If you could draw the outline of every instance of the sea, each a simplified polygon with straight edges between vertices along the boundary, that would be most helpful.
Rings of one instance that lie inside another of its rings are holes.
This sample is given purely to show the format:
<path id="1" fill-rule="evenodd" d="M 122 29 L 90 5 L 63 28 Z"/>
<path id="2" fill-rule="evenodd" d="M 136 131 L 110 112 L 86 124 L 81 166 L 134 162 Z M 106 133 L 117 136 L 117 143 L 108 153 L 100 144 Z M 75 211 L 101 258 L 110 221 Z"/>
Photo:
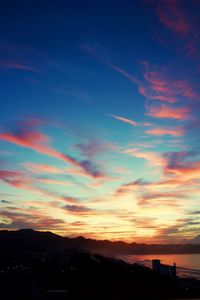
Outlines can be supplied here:
<path id="1" fill-rule="evenodd" d="M 148 255 L 119 255 L 118 258 L 132 264 L 135 263 L 146 266 L 151 268 L 153 259 L 158 259 L 160 260 L 162 264 L 171 265 L 176 264 L 177 270 L 177 275 L 181 277 L 190 277 L 195 278 L 200 280 L 200 254 L 158 254 L 160 255 L 154 254 L 150 254 Z"/>

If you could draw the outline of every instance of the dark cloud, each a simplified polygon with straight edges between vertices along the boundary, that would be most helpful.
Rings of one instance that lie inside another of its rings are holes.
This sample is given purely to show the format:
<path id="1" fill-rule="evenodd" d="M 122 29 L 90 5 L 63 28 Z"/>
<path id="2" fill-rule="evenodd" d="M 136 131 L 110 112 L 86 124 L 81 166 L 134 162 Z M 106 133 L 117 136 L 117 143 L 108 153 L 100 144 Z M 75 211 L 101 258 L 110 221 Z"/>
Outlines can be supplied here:
<path id="1" fill-rule="evenodd" d="M 64 208 L 64 209 L 70 212 L 79 213 L 85 213 L 90 212 L 93 210 L 85 206 L 77 205 L 66 205 L 62 207 Z"/>
<path id="2" fill-rule="evenodd" d="M 11 204 L 13 202 L 6 200 L 0 200 L 1 203 L 4 204 Z"/>

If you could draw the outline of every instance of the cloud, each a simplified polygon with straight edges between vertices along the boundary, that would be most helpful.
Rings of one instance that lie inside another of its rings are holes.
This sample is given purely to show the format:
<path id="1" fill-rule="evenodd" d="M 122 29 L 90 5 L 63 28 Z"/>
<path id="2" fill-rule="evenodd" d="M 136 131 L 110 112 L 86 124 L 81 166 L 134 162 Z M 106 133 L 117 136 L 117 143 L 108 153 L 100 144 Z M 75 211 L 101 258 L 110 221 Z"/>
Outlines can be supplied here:
<path id="1" fill-rule="evenodd" d="M 38 70 L 37 69 L 32 67 L 25 64 L 20 63 L 20 62 L 4 61 L 0 61 L 0 68 L 19 70 L 23 71 L 34 72 L 38 72 Z"/>
<path id="2" fill-rule="evenodd" d="M 195 154 L 194 152 L 168 152 L 170 153 L 165 153 L 164 156 L 166 160 L 166 165 L 164 169 L 165 174 L 171 175 L 180 178 L 187 180 L 195 179 L 199 179 L 200 177 L 200 160 L 194 160 Z"/>
<path id="3" fill-rule="evenodd" d="M 192 27 L 186 15 L 182 9 L 180 5 L 181 1 L 177 0 L 165 0 L 161 2 L 159 1 L 155 2 L 157 3 L 156 13 L 157 12 L 160 22 L 167 28 L 175 32 L 184 36 L 188 35 L 191 31 Z"/>
<path id="4" fill-rule="evenodd" d="M 120 68 L 117 66 L 109 62 L 108 61 L 107 65 L 112 68 L 112 69 L 116 71 L 125 77 L 130 81 L 136 84 L 139 84 L 140 82 L 137 78 L 131 75 L 127 72 L 121 68 Z"/>
<path id="5" fill-rule="evenodd" d="M 183 97 L 189 99 L 196 99 L 200 96 L 193 89 L 189 81 L 181 79 L 176 79 L 166 74 L 166 68 L 156 67 L 157 66 L 152 66 L 147 62 L 141 62 L 144 69 L 143 74 L 144 80 L 140 80 L 137 78 L 131 75 L 126 71 L 124 69 L 120 68 L 112 63 L 102 55 L 92 48 L 85 45 L 81 48 L 90 55 L 101 60 L 105 64 L 125 77 L 130 81 L 138 86 L 138 90 L 141 95 L 150 100 L 155 100 L 168 103 L 174 103 L 180 100 L 179 97 Z M 136 124 L 129 122 L 129 119 L 127 119 L 127 123 L 128 123 L 134 126 Z M 121 121 L 126 121 L 126 118 L 122 117 Z M 115 117 L 121 118 L 117 116 L 112 116 Z"/>
<path id="6" fill-rule="evenodd" d="M 108 66 L 109 67 L 119 73 L 123 76 L 125 77 L 130 81 L 136 84 L 139 84 L 140 82 L 137 78 L 132 75 L 131 75 L 123 69 L 116 65 L 112 63 L 102 55 L 94 49 L 91 47 L 87 45 L 82 45 L 81 48 L 82 49 L 89 55 L 94 57 L 98 59 Z"/>
<path id="7" fill-rule="evenodd" d="M 76 146 L 80 151 L 82 156 L 87 158 L 88 159 L 93 159 L 97 156 L 103 154 L 108 151 L 112 151 L 117 149 L 117 145 L 111 143 L 106 141 L 101 141 L 100 139 L 94 138 L 96 139 L 88 139 L 87 141 L 77 144 Z"/>
<path id="8" fill-rule="evenodd" d="M 197 211 L 193 211 L 189 212 L 190 214 L 195 215 L 200 215 L 200 210 L 195 210 Z"/>
<path id="9" fill-rule="evenodd" d="M 0 212 L 0 216 L 6 221 L 2 223 L 0 223 L 0 228 L 3 229 L 13 229 L 30 228 L 38 230 L 49 230 L 50 228 L 54 228 L 54 230 L 60 229 L 65 227 L 65 223 L 66 222 L 61 219 L 50 217 L 38 212 L 37 210 L 37 212 L 33 210 L 31 215 L 29 210 L 25 210 L 24 208 L 24 212 L 14 212 L 3 210 Z"/>
<path id="10" fill-rule="evenodd" d="M 169 135 L 177 137 L 185 135 L 184 134 L 184 128 L 179 126 L 175 126 L 177 127 L 166 128 L 168 127 L 158 127 L 150 129 L 145 131 L 146 134 L 158 136 Z"/>
<path id="11" fill-rule="evenodd" d="M 167 118 L 179 120 L 186 120 L 190 118 L 190 111 L 191 111 L 189 107 L 184 107 L 180 108 L 172 107 L 162 104 L 164 105 L 158 106 L 151 106 L 147 107 L 147 112 L 145 113 L 149 116 L 157 118 Z"/>
<path id="12" fill-rule="evenodd" d="M 62 200 L 65 202 L 66 202 L 70 204 L 74 204 L 72 205 L 76 204 L 77 205 L 80 201 L 80 199 L 73 197 L 62 195 L 61 196 Z"/>
<path id="13" fill-rule="evenodd" d="M 197 27 L 195 24 L 195 20 L 194 16 L 190 17 L 188 11 L 187 7 L 184 8 L 184 1 L 178 0 L 164 0 L 162 1 L 154 0 L 149 2 L 155 5 L 155 11 L 158 17 L 160 22 L 164 27 L 182 38 L 185 44 L 185 49 L 188 56 L 195 58 L 199 58 L 199 32 Z"/>
<path id="14" fill-rule="evenodd" d="M 165 164 L 165 160 L 164 159 L 160 154 L 153 152 L 148 151 L 144 152 L 137 148 L 131 148 L 124 150 L 123 153 L 139 158 L 146 159 L 144 160 L 148 161 L 149 165 L 154 166 L 163 166 Z"/>
<path id="15" fill-rule="evenodd" d="M 9 184 L 17 188 L 27 188 L 32 181 L 30 181 L 32 180 L 26 177 L 25 174 L 19 171 L 11 170 L 5 170 L 1 169 L 0 172 L 0 180 L 4 181 L 4 182 Z"/>
<path id="16" fill-rule="evenodd" d="M 142 62 L 143 69 L 144 83 L 139 85 L 139 92 L 148 99 L 153 100 L 157 100 L 163 102 L 174 103 L 180 100 L 180 97 L 183 97 L 187 99 L 197 99 L 198 95 L 193 89 L 189 81 L 186 80 L 173 78 L 167 71 L 166 68 L 163 68 L 151 65 L 147 62 Z"/>
<path id="17" fill-rule="evenodd" d="M 51 185 L 53 184 L 54 185 L 58 185 L 67 186 L 71 185 L 71 183 L 66 181 L 67 180 L 59 180 L 51 178 L 37 178 L 37 182 L 38 182 Z"/>
<path id="18" fill-rule="evenodd" d="M 125 123 L 129 124 L 133 126 L 137 126 L 138 125 L 137 122 L 136 122 L 133 120 L 129 119 L 119 116 L 113 115 L 111 114 L 110 116 Z"/>
<path id="19" fill-rule="evenodd" d="M 7 142 L 13 143 L 19 146 L 31 149 L 37 152 L 48 156 L 53 157 L 66 162 L 77 167 L 82 169 L 88 175 L 93 178 L 98 178 L 102 176 L 103 174 L 96 169 L 96 166 L 89 161 L 85 160 L 86 161 L 79 161 L 74 158 L 71 156 L 60 152 L 53 148 L 49 143 L 49 138 L 45 135 L 42 133 L 38 131 L 34 131 L 33 129 L 28 127 L 24 128 L 25 127 L 18 126 L 15 132 L 8 132 L 0 133 L 0 140 L 3 140 Z"/>
<path id="20" fill-rule="evenodd" d="M 6 200 L 0 200 L 1 203 L 4 204 L 11 204 L 13 202 Z"/>
<path id="21" fill-rule="evenodd" d="M 151 204 L 150 205 L 152 206 L 153 203 L 157 205 L 172 206 L 177 206 L 176 202 L 173 200 L 185 198 L 185 196 L 184 192 L 178 191 L 177 191 L 172 193 L 173 192 L 155 193 L 149 193 L 145 194 L 139 198 L 138 205 L 142 206 Z M 150 199 L 150 203 L 149 201 Z M 168 201 L 169 200 L 171 201 Z"/>
<path id="22" fill-rule="evenodd" d="M 127 192 L 132 191 L 136 189 L 141 186 L 145 186 L 146 183 L 145 182 L 144 183 L 142 179 L 140 179 L 126 183 L 123 184 L 116 190 L 115 195 L 121 195 Z"/>
<path id="23" fill-rule="evenodd" d="M 27 170 L 33 172 L 31 173 L 41 174 L 45 173 L 58 174 L 62 174 L 66 172 L 62 169 L 51 165 L 44 164 L 40 164 L 28 162 L 24 163 L 23 165 Z"/>
<path id="24" fill-rule="evenodd" d="M 79 205 L 72 205 L 66 204 L 68 205 L 63 206 L 64 209 L 72 213 L 77 214 L 83 214 L 88 213 L 92 211 L 92 209 L 85 206 Z"/>

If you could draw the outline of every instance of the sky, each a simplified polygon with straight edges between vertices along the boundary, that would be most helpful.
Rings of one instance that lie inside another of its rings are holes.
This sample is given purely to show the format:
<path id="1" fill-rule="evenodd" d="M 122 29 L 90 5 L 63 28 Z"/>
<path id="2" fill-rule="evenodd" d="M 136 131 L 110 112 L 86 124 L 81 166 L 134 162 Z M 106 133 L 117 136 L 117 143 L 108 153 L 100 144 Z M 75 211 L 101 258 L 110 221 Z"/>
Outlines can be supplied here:
<path id="1" fill-rule="evenodd" d="M 13 1 L 8 0 L 0 3 L 0 102 L 1 106 L 0 139 L 0 229 L 9 229 L 32 228 L 36 230 L 47 230 L 65 236 L 73 237 L 82 235 L 88 238 L 118 240 L 129 242 L 160 243 L 175 243 L 194 239 L 200 231 L 200 87 L 200 2 L 196 0 L 125 0 L 78 1 L 47 0 Z"/>

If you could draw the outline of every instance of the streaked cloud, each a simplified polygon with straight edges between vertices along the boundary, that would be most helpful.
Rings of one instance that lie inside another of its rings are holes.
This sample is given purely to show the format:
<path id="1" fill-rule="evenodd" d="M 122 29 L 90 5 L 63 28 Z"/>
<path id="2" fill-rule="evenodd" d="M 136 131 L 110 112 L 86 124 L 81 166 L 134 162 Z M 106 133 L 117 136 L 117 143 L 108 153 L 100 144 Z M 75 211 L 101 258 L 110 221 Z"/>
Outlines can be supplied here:
<path id="1" fill-rule="evenodd" d="M 40 164 L 36 163 L 27 162 L 22 165 L 29 171 L 33 173 L 40 174 L 46 173 L 59 174 L 65 173 L 66 172 L 62 169 L 51 165 L 44 164 Z"/>
<path id="2" fill-rule="evenodd" d="M 121 116 L 113 115 L 111 114 L 110 116 L 125 123 L 129 124 L 133 126 L 138 126 L 137 122 L 135 122 L 135 121 Z"/>
<path id="3" fill-rule="evenodd" d="M 183 127 L 177 126 L 175 127 L 168 128 L 166 127 L 156 127 L 145 131 L 145 133 L 150 135 L 159 136 L 168 135 L 177 137 L 182 136 L 184 135 L 184 131 L 185 132 Z"/>
<path id="4" fill-rule="evenodd" d="M 20 62 L 4 61 L 0 61 L 0 68 L 11 69 L 24 71 L 33 72 L 37 72 L 39 71 L 35 68 L 25 64 L 20 63 Z"/>
<path id="5" fill-rule="evenodd" d="M 82 169 L 88 175 L 93 178 L 97 178 L 102 176 L 102 173 L 98 171 L 94 165 L 90 161 L 84 160 L 86 161 L 79 161 L 69 155 L 60 152 L 55 149 L 51 146 L 49 142 L 49 138 L 44 134 L 29 127 L 23 127 L 21 126 L 16 128 L 15 132 L 6 132 L 0 133 L 0 140 L 1 140 L 15 144 L 19 146 L 31 149 L 37 152 L 48 156 L 53 157 L 66 162 L 77 167 Z"/>

